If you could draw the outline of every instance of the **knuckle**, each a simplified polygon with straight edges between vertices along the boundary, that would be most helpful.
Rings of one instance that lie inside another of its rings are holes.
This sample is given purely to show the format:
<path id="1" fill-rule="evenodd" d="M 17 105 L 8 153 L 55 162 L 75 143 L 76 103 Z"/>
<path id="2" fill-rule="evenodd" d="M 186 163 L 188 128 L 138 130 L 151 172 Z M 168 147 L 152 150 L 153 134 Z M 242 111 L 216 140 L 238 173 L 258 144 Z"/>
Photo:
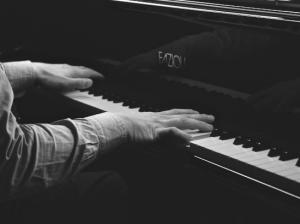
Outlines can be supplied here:
<path id="1" fill-rule="evenodd" d="M 169 128 L 169 133 L 174 135 L 175 134 L 179 131 L 178 130 L 176 127 L 173 127 Z"/>
<path id="2" fill-rule="evenodd" d="M 184 118 L 180 117 L 178 117 L 173 120 L 178 123 L 183 123 L 184 122 Z"/>
<path id="3" fill-rule="evenodd" d="M 172 109 L 171 111 L 176 114 L 179 114 L 180 113 L 179 109 Z"/>

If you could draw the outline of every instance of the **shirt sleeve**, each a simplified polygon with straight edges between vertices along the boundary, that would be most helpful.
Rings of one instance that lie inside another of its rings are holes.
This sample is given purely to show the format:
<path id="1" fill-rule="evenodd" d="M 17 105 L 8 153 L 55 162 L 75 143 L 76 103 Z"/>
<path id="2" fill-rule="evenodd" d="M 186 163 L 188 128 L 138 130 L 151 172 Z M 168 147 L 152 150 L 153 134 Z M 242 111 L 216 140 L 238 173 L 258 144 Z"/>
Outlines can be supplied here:
<path id="1" fill-rule="evenodd" d="M 52 187 L 64 182 L 77 172 L 94 161 L 102 155 L 126 142 L 126 132 L 125 127 L 121 120 L 116 115 L 109 113 L 104 113 L 81 119 L 72 120 L 68 119 L 58 121 L 51 124 L 34 124 L 19 125 L 11 112 L 11 108 L 13 99 L 13 92 L 9 82 L 4 72 L 0 68 L 0 201 L 10 200 L 14 198 L 32 194 Z"/>
<path id="2" fill-rule="evenodd" d="M 17 94 L 21 94 L 22 93 L 33 85 L 35 80 L 35 73 L 31 62 L 29 61 L 18 61 L 16 62 L 9 62 L 3 63 L 3 67 L 5 71 L 5 73 L 10 83 L 12 88 L 15 95 Z"/>

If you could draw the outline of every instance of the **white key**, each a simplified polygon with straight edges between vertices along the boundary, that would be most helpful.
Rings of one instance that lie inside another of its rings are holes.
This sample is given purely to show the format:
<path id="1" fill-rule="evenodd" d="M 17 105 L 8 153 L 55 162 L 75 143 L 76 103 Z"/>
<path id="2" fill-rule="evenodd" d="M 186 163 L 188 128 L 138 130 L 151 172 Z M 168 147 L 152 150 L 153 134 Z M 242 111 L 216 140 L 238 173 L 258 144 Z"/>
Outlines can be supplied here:
<path id="1" fill-rule="evenodd" d="M 233 142 L 235 140 L 230 139 L 228 140 L 222 141 L 217 144 L 212 145 L 208 146 L 210 148 L 215 150 L 216 149 L 226 148 L 231 147 L 232 149 L 237 147 L 234 147 L 238 145 L 234 145 Z"/>
<path id="2" fill-rule="evenodd" d="M 278 157 L 271 157 L 267 156 L 264 158 L 253 161 L 248 162 L 252 165 L 257 166 L 264 164 L 270 163 L 278 160 L 279 159 L 279 155 Z"/>
<path id="3" fill-rule="evenodd" d="M 240 157 L 237 159 L 239 160 L 250 164 L 250 162 L 266 158 L 267 154 L 268 156 L 269 150 L 265 150 L 260 152 L 256 152 L 250 151 L 253 153 L 248 152 L 251 154 L 252 154 L 252 155 Z"/>
<path id="4" fill-rule="evenodd" d="M 96 96 L 89 94 L 86 90 L 85 92 L 81 92 L 77 90 L 78 91 L 75 91 L 65 92 L 61 94 L 63 95 L 77 101 L 97 108 L 108 112 L 123 112 L 121 111 L 128 112 L 138 112 L 139 108 L 129 108 L 128 106 L 124 107 L 122 102 L 118 103 L 115 103 L 102 98 L 104 96 Z"/>
<path id="5" fill-rule="evenodd" d="M 257 152 L 252 151 L 252 148 L 248 148 L 249 150 L 250 151 L 243 153 L 245 154 L 235 155 L 231 156 L 236 159 L 241 160 L 244 158 L 254 156 L 259 156 L 260 154 L 265 155 L 265 151 Z M 260 158 L 262 158 L 261 156 Z"/>
<path id="6" fill-rule="evenodd" d="M 201 132 L 197 129 L 191 130 L 193 129 L 187 129 L 183 130 L 183 131 L 189 134 L 189 136 L 190 134 L 193 140 L 200 139 L 205 139 L 210 137 L 211 132 Z"/>
<path id="7" fill-rule="evenodd" d="M 278 175 L 285 176 L 285 177 L 291 175 L 295 174 L 300 173 L 300 167 L 294 166 L 295 167 L 285 170 L 282 171 L 277 173 Z"/>
<path id="8" fill-rule="evenodd" d="M 202 139 L 191 141 L 191 143 L 192 143 L 199 146 L 204 147 L 207 142 L 208 144 L 213 142 L 217 142 L 221 141 L 219 139 L 219 137 L 210 137 L 208 138 Z"/>
<path id="9" fill-rule="evenodd" d="M 257 166 L 259 167 L 266 170 L 271 169 L 273 167 L 284 165 L 289 163 L 291 162 L 287 161 L 276 160 L 274 161 L 273 162 L 259 165 Z"/>
<path id="10" fill-rule="evenodd" d="M 292 159 L 294 160 L 283 161 L 283 163 L 282 164 L 268 169 L 268 171 L 275 173 L 278 173 L 285 170 L 295 167 L 296 163 L 297 163 L 298 159 Z"/>
<path id="11" fill-rule="evenodd" d="M 214 143 L 208 144 L 204 144 L 203 143 L 204 147 L 214 150 L 212 149 L 218 149 L 227 147 L 232 146 L 234 146 L 233 143 L 234 140 L 230 139 L 228 140 L 221 141 L 223 140 L 214 141 Z"/>
<path id="12" fill-rule="evenodd" d="M 242 147 L 241 145 L 235 146 L 237 145 L 232 145 L 234 146 L 229 146 L 221 148 L 216 149 L 212 149 L 212 150 L 221 154 L 226 155 L 232 157 L 233 155 L 242 154 L 251 150 L 251 148 L 247 148 L 247 149 Z"/>
<path id="13" fill-rule="evenodd" d="M 291 180 L 295 180 L 299 182 L 300 180 L 300 173 L 295 173 L 297 174 L 293 174 L 287 177 L 287 178 Z"/>

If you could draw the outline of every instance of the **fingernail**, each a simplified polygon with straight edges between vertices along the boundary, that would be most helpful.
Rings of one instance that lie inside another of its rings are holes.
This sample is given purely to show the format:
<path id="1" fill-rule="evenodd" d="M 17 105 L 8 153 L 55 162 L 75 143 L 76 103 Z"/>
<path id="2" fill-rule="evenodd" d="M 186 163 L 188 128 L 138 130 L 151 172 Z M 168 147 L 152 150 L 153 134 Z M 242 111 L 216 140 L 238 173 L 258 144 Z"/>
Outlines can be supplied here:
<path id="1" fill-rule="evenodd" d="M 86 80 L 85 81 L 84 87 L 85 86 L 87 88 L 91 86 L 93 82 L 91 82 L 93 81 L 88 79 Z"/>
<path id="2" fill-rule="evenodd" d="M 209 124 L 207 124 L 207 127 L 212 130 L 213 128 L 213 126 Z"/>

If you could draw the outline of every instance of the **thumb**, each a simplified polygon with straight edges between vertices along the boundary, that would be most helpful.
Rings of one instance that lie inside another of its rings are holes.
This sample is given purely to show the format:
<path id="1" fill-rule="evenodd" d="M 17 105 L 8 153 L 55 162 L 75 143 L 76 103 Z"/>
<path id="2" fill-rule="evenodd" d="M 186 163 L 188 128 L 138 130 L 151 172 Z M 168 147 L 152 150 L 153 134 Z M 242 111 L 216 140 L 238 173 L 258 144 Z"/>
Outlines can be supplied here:
<path id="1" fill-rule="evenodd" d="M 66 84 L 69 89 L 84 89 L 88 88 L 92 86 L 93 82 L 91 79 L 83 78 L 77 78 L 73 79 L 69 78 L 67 81 L 67 84 Z"/>

